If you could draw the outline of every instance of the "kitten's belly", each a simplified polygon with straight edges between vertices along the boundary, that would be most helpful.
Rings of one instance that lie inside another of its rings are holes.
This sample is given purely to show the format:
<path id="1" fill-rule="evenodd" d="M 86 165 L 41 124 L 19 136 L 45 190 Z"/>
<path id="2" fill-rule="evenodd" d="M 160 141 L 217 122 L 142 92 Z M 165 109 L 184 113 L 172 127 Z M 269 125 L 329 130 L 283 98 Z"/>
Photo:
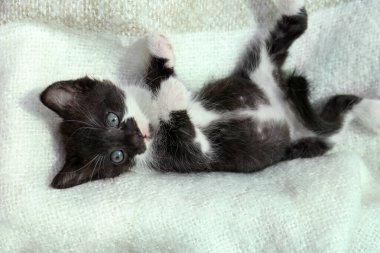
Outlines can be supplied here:
<path id="1" fill-rule="evenodd" d="M 189 103 L 188 114 L 191 120 L 195 127 L 203 129 L 211 124 L 209 123 L 219 120 L 225 116 L 225 113 L 218 112 L 210 110 L 208 110 L 198 101 L 194 101 L 194 100 Z"/>
<path id="2" fill-rule="evenodd" d="M 246 118 L 250 118 L 256 122 L 258 126 L 272 123 L 275 124 L 284 124 L 288 129 L 289 135 L 291 140 L 294 141 L 302 138 L 314 136 L 314 134 L 309 130 L 305 128 L 291 109 L 289 104 L 281 98 L 279 99 L 269 105 L 265 104 L 260 105 L 255 109 L 243 109 L 227 112 L 218 112 L 205 109 L 199 102 L 192 102 L 188 111 L 191 119 L 196 128 L 204 129 L 217 121 L 224 121 L 232 119 Z M 251 130 L 255 132 L 255 129 Z"/>
<path id="3" fill-rule="evenodd" d="M 300 122 L 288 103 L 285 100 L 279 99 L 272 105 L 263 105 L 259 106 L 256 110 L 243 111 L 239 112 L 240 115 L 244 115 L 249 116 L 256 120 L 262 124 L 271 123 L 269 122 L 284 124 L 287 126 L 291 142 L 307 137 L 311 137 L 316 135 L 315 134 L 303 126 L 304 125 Z"/>
<path id="4" fill-rule="evenodd" d="M 277 106 L 264 104 L 259 106 L 255 109 L 248 108 L 244 108 L 232 111 L 223 112 L 219 112 L 205 109 L 200 102 L 195 101 L 191 103 L 191 104 L 188 110 L 189 116 L 195 127 L 202 130 L 207 128 L 220 122 L 224 122 L 229 121 L 235 119 L 250 119 L 255 122 L 255 125 L 257 125 L 257 129 L 252 129 L 252 132 L 257 131 L 261 132 L 261 126 L 271 124 L 279 124 L 284 125 L 288 128 L 288 124 L 285 109 L 278 105 Z"/>

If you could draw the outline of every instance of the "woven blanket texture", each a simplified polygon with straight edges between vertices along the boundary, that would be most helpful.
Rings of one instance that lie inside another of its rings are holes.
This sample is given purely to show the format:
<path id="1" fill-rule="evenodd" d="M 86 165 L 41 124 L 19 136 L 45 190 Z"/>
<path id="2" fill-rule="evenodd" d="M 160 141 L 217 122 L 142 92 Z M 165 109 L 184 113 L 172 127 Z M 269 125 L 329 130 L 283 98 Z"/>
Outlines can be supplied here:
<path id="1" fill-rule="evenodd" d="M 220 77 L 232 69 L 245 43 L 250 39 L 253 32 L 247 25 L 244 14 L 240 21 L 239 10 L 250 13 L 246 3 L 235 0 L 221 4 L 216 1 L 172 1 L 160 5 L 151 3 L 142 10 L 144 1 L 135 1 L 131 12 L 113 12 L 111 6 L 119 6 L 125 10 L 127 4 L 113 5 L 111 1 L 100 8 L 96 1 L 49 1 L 1 1 L 0 53 L 0 252 L 185 252 L 232 252 L 380 252 L 380 138 L 355 123 L 350 126 L 339 144 L 327 155 L 313 159 L 302 159 L 281 163 L 255 174 L 205 173 L 184 175 L 159 173 L 141 167 L 114 179 L 96 181 L 65 190 L 52 189 L 48 185 L 63 163 L 62 150 L 57 133 L 58 117 L 39 102 L 39 93 L 54 81 L 77 78 L 86 75 L 123 84 L 136 77 L 133 63 L 128 56 L 135 48 L 129 46 L 146 30 L 160 28 L 172 43 L 176 57 L 177 75 L 193 90 L 212 77 Z M 286 68 L 290 70 L 294 68 L 308 76 L 312 83 L 312 97 L 314 101 L 336 93 L 353 93 L 364 96 L 380 98 L 380 49 L 380 6 L 378 0 L 361 1 L 311 1 L 307 2 L 312 8 L 308 31 L 292 46 Z M 226 11 L 231 11 L 231 15 L 217 14 L 219 18 L 204 17 L 197 12 L 210 13 L 209 2 Z M 98 16 L 101 24 L 93 26 L 93 10 L 108 10 Z M 187 17 L 178 17 L 175 6 L 186 6 Z M 165 4 L 172 13 L 170 17 L 163 14 Z M 186 24 L 190 16 L 200 23 Z M 14 21 L 28 17 L 34 21 Z M 52 14 L 53 5 L 61 6 Z M 83 15 L 76 16 L 83 6 Z M 109 15 L 120 16 L 113 20 Z"/>
<path id="2" fill-rule="evenodd" d="M 250 23 L 252 15 L 248 9 L 242 7 L 242 2 L 248 2 L 249 0 L 156 0 L 115 0 L 107 1 L 85 0 L 46 1 L 44 0 L 14 0 L 10 1 L 4 0 L 0 2 L 0 23 L 6 23 L 12 21 L 25 19 L 48 23 L 56 23 L 83 30 L 102 32 L 107 31 L 113 33 L 122 34 L 130 36 L 142 35 L 151 30 L 161 30 L 173 32 L 223 31 L 239 29 Z M 306 0 L 306 4 L 309 12 L 313 12 L 322 8 L 336 5 L 339 3 L 354 1 L 355 0 Z"/>

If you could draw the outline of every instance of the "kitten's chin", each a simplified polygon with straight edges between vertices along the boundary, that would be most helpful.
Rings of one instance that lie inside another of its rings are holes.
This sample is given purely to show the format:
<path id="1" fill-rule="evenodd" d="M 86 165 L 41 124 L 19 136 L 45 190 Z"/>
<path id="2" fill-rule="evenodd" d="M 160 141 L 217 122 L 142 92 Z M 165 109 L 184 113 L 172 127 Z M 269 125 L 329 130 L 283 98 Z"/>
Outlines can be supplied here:
<path id="1" fill-rule="evenodd" d="M 144 140 L 144 145 L 141 145 L 136 151 L 136 153 L 137 155 L 142 154 L 146 151 L 146 145 Z"/>
<path id="2" fill-rule="evenodd" d="M 153 138 L 152 134 L 150 138 L 144 138 L 145 149 L 144 152 L 140 153 L 142 154 L 146 152 L 150 147 L 153 141 L 153 140 L 152 136 Z"/>

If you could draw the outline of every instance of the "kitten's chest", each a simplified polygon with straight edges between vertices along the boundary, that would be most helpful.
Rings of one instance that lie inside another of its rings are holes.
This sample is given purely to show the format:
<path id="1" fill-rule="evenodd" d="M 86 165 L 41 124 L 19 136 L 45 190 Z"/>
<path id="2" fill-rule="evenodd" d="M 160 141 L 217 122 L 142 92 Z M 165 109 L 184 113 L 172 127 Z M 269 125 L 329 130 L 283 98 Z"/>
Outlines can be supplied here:
<path id="1" fill-rule="evenodd" d="M 261 60 L 259 65 L 256 70 L 251 73 L 250 78 L 258 88 L 262 90 L 269 104 L 263 104 L 256 109 L 252 114 L 261 121 L 282 121 L 286 123 L 289 130 L 290 138 L 293 140 L 314 135 L 308 130 L 307 130 L 299 120 L 291 105 L 290 105 L 285 93 L 281 86 L 281 81 L 279 76 L 280 70 L 273 64 L 265 50 L 261 51 Z"/>
<path id="2" fill-rule="evenodd" d="M 284 94 L 280 86 L 280 81 L 278 77 L 279 70 L 272 62 L 267 54 L 266 50 L 262 50 L 261 55 L 260 63 L 256 69 L 251 73 L 250 78 L 252 81 L 264 94 L 268 103 L 265 105 L 271 107 L 274 112 L 276 113 L 275 117 L 286 117 L 286 109 L 288 105 L 285 98 Z M 262 108 L 258 108 L 259 111 Z"/>

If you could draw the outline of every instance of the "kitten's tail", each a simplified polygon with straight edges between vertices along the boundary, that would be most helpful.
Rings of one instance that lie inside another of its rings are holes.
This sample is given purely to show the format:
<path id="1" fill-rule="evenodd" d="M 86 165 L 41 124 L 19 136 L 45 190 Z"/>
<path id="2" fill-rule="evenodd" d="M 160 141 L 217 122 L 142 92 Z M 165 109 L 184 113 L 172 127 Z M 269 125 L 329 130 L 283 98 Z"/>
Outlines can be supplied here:
<path id="1" fill-rule="evenodd" d="M 363 125 L 375 132 L 375 133 L 380 134 L 380 100 L 366 99 L 353 95 L 337 95 L 330 98 L 323 107 L 322 112 L 318 113 L 312 106 L 309 99 L 309 95 L 308 82 L 304 77 L 293 74 L 288 79 L 285 87 L 287 96 L 302 123 L 310 130 L 320 136 L 327 137 L 331 137 L 341 132 L 353 119 L 357 119 L 363 123 Z"/>

